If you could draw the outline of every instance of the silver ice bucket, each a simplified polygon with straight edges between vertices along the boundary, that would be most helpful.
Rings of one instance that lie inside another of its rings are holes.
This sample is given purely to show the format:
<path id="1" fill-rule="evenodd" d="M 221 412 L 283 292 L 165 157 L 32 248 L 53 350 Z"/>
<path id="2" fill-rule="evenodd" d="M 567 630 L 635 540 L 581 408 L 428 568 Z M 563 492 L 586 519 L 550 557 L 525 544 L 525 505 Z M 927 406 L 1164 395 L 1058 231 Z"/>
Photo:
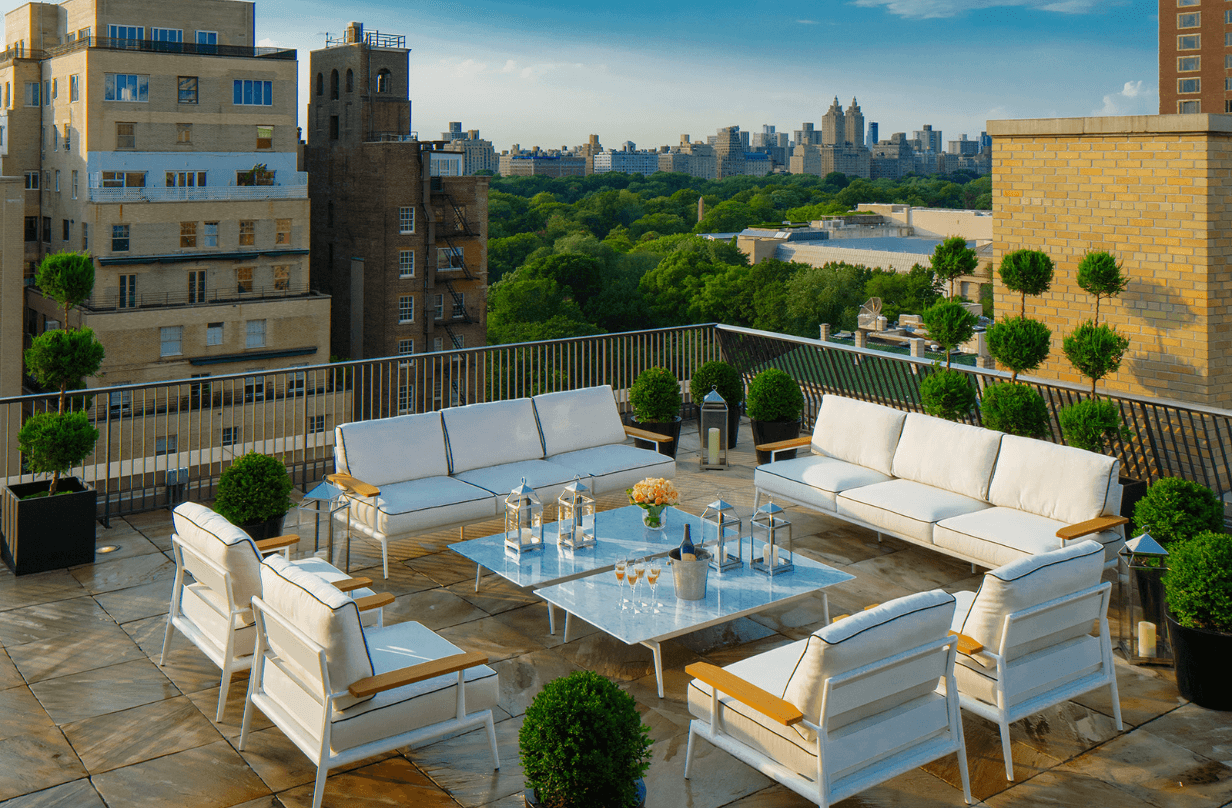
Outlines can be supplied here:
<path id="1" fill-rule="evenodd" d="M 696 552 L 696 561 L 682 560 L 680 556 L 679 548 L 672 550 L 669 554 L 674 580 L 676 597 L 682 600 L 704 600 L 706 596 L 706 588 L 710 554 L 699 547 Z"/>

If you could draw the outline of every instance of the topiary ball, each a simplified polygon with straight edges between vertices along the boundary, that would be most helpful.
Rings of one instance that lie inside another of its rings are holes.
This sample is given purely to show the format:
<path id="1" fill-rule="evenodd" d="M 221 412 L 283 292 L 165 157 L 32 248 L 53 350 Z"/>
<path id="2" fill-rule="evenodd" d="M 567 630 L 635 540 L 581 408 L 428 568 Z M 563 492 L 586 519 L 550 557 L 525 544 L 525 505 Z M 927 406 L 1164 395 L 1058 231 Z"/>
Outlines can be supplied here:
<path id="1" fill-rule="evenodd" d="M 1178 623 L 1188 628 L 1225 632 L 1232 632 L 1232 537 L 1221 532 L 1205 531 L 1187 540 L 1176 543 L 1170 547 L 1167 561 L 1168 571 L 1163 579 L 1169 608 Z"/>
<path id="2" fill-rule="evenodd" d="M 683 403 L 679 382 L 673 374 L 664 367 L 652 367 L 641 372 L 631 386 L 629 396 L 636 418 L 641 422 L 669 422 L 678 417 Z"/>
<path id="3" fill-rule="evenodd" d="M 730 408 L 734 408 L 744 399 L 743 381 L 738 371 L 730 364 L 720 361 L 711 361 L 705 363 L 693 373 L 690 382 L 690 392 L 694 404 L 700 405 L 705 396 L 715 388 Z"/>
<path id="4" fill-rule="evenodd" d="M 775 421 L 782 422 L 799 420 L 803 407 L 803 398 L 798 382 L 784 371 L 776 368 L 770 368 L 758 374 L 749 385 L 746 407 L 746 412 L 751 419 L 759 421 Z"/>
<path id="5" fill-rule="evenodd" d="M 293 484 L 284 464 L 278 459 L 255 452 L 251 452 L 235 460 L 220 477 L 214 509 L 236 526 L 265 521 L 285 514 L 293 504 L 289 498 Z"/>
<path id="6" fill-rule="evenodd" d="M 952 421 L 958 421 L 970 413 L 976 402 L 976 394 L 967 374 L 951 369 L 936 369 L 920 382 L 920 392 L 921 402 L 925 412 L 930 415 Z"/>
<path id="7" fill-rule="evenodd" d="M 1224 523 L 1224 509 L 1222 501 L 1212 490 L 1198 483 L 1175 477 L 1166 477 L 1156 481 L 1149 486 L 1147 492 L 1136 504 L 1134 512 L 1134 522 L 1139 528 L 1148 532 L 1159 542 L 1165 545 L 1186 540 L 1204 531 L 1222 531 Z"/>
<path id="8" fill-rule="evenodd" d="M 1013 435 L 1035 438 L 1044 438 L 1051 434 L 1049 411 L 1046 402 L 1038 392 L 1025 384 L 1004 383 L 990 386 L 983 391 L 980 402 L 981 419 L 984 427 Z"/>

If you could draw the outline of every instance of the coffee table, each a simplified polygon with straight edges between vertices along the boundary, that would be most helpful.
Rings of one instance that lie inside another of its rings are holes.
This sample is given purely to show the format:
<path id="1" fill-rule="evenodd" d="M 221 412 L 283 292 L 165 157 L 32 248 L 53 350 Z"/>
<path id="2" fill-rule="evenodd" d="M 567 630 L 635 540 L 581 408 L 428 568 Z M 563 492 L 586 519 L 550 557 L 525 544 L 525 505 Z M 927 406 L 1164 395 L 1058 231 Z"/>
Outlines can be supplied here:
<path id="1" fill-rule="evenodd" d="M 662 670 L 661 643 L 666 640 L 755 613 L 818 591 L 822 591 L 824 620 L 829 623 L 828 599 L 824 591 L 826 587 L 849 580 L 855 576 L 796 554 L 792 571 L 771 577 L 749 569 L 747 562 L 743 568 L 719 573 L 713 569 L 709 571 L 706 599 L 694 601 L 676 599 L 671 568 L 665 562 L 655 598 L 659 607 L 640 605 L 651 600 L 648 585 L 638 584 L 638 604 L 621 603 L 629 594 L 610 571 L 536 589 L 535 594 L 566 612 L 564 641 L 568 642 L 569 620 L 575 616 L 629 645 L 640 644 L 652 650 L 660 699 L 664 696 Z M 763 542 L 753 541 L 753 553 L 760 558 Z"/>

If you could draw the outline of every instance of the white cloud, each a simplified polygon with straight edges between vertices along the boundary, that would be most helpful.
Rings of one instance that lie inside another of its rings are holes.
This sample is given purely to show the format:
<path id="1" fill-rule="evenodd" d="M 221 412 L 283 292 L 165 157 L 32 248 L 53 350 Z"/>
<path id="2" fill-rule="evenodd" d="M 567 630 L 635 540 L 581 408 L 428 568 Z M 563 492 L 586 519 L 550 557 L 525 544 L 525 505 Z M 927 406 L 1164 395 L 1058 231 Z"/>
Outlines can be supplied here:
<path id="1" fill-rule="evenodd" d="M 1108 0 L 854 0 L 853 5 L 865 7 L 884 7 L 891 13 L 902 17 L 915 19 L 948 18 L 967 12 L 997 7 L 1013 6 L 1046 11 L 1071 14 L 1087 13 L 1108 4 Z"/>
<path id="2" fill-rule="evenodd" d="M 270 48 L 284 47 L 282 44 L 270 38 L 263 38 L 257 42 L 257 47 L 272 47 Z"/>
<path id="3" fill-rule="evenodd" d="M 1140 81 L 1127 81 L 1120 92 L 1103 96 L 1103 106 L 1091 113 L 1097 116 L 1112 116 L 1154 114 L 1158 111 L 1158 96 L 1155 88 Z"/>

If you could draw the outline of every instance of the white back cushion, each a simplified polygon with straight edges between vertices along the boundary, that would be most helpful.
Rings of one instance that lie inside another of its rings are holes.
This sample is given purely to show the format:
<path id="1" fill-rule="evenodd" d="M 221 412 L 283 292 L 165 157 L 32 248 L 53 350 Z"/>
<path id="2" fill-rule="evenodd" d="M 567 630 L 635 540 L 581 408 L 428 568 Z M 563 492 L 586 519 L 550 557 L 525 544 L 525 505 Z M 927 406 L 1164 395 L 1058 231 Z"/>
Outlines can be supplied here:
<path id="1" fill-rule="evenodd" d="M 612 389 L 609 385 L 539 395 L 532 399 L 540 423 L 546 457 L 594 447 L 624 442 L 625 435 Z"/>
<path id="2" fill-rule="evenodd" d="M 1102 574 L 1105 550 L 1098 542 L 1088 540 L 1049 552 L 1028 556 L 986 573 L 966 616 L 960 622 L 960 632 L 976 640 L 994 653 L 999 653 L 1006 615 L 1098 585 Z M 1088 623 L 1078 634 L 1088 633 L 1091 627 Z M 1070 637 L 1053 637 L 1058 642 Z"/>
<path id="3" fill-rule="evenodd" d="M 238 607 L 247 609 L 253 596 L 261 594 L 260 567 L 261 559 L 255 543 L 247 533 L 216 512 L 198 503 L 185 501 L 173 510 L 173 523 L 176 535 L 186 544 L 230 573 L 233 596 Z M 219 597 L 225 597 L 225 593 L 219 592 Z"/>
<path id="4" fill-rule="evenodd" d="M 816 420 L 811 446 L 815 451 L 889 475 L 892 471 L 893 458 L 906 413 L 887 407 L 840 396 L 826 395 L 823 399 Z"/>
<path id="5" fill-rule="evenodd" d="M 349 423 L 336 427 L 335 458 L 338 470 L 378 487 L 387 484 L 449 474 L 443 427 L 440 414 L 433 412 Z"/>
<path id="6" fill-rule="evenodd" d="M 911 412 L 906 417 L 894 456 L 893 475 L 981 500 L 987 499 L 988 489 L 1003 433 Z"/>
<path id="7" fill-rule="evenodd" d="M 529 398 L 447 408 L 442 413 L 449 441 L 452 473 L 456 474 L 474 469 L 543 458 L 544 452 L 533 404 Z"/>
<path id="8" fill-rule="evenodd" d="M 351 598 L 320 578 L 293 565 L 279 555 L 273 555 L 261 564 L 262 599 L 275 612 L 325 650 L 330 688 L 335 692 L 343 691 L 354 682 L 372 675 L 374 671 L 362 629 L 358 607 Z M 347 696 L 335 702 L 340 710 L 364 700 Z M 319 682 L 319 672 L 301 669 L 300 673 L 314 682 Z"/>
<path id="9" fill-rule="evenodd" d="M 1006 435 L 1003 441 L 993 474 L 988 499 L 994 505 L 1018 509 L 1056 520 L 1072 524 L 1095 518 L 1104 513 L 1116 513 L 1119 507 L 1119 460 L 1109 456 L 1035 439 Z"/>

